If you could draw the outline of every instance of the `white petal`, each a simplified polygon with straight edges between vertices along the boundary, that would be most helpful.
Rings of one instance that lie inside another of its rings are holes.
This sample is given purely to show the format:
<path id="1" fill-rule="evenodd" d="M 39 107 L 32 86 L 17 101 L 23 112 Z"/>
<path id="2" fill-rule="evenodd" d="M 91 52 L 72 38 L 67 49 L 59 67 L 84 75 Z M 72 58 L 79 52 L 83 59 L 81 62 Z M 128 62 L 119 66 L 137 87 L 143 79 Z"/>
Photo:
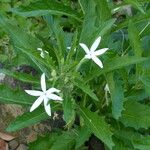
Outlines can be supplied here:
<path id="1" fill-rule="evenodd" d="M 40 55 L 43 59 L 44 57 L 44 53 L 45 52 L 41 51 Z"/>
<path id="2" fill-rule="evenodd" d="M 90 53 L 89 52 L 89 48 L 83 43 L 78 44 L 82 47 L 86 54 Z"/>
<path id="3" fill-rule="evenodd" d="M 90 52 L 94 52 L 97 48 L 101 40 L 101 37 L 98 37 L 94 42 L 91 47 L 90 50 Z"/>
<path id="4" fill-rule="evenodd" d="M 70 50 L 71 48 L 72 47 L 68 47 L 66 48 Z"/>
<path id="5" fill-rule="evenodd" d="M 110 90 L 108 84 L 106 84 L 104 89 L 105 91 L 110 93 Z"/>
<path id="6" fill-rule="evenodd" d="M 59 93 L 61 91 L 55 88 L 51 88 L 46 91 L 48 95 L 49 94 L 54 93 L 54 92 Z"/>
<path id="7" fill-rule="evenodd" d="M 57 94 L 50 94 L 46 96 L 49 98 L 49 99 L 62 101 L 62 98 L 61 97 L 56 95 Z"/>
<path id="8" fill-rule="evenodd" d="M 50 117 L 51 115 L 51 108 L 49 102 L 48 104 L 49 101 L 45 96 L 44 101 L 44 107 L 46 112 Z"/>
<path id="9" fill-rule="evenodd" d="M 38 51 L 42 51 L 42 48 L 37 48 Z"/>
<path id="10" fill-rule="evenodd" d="M 84 56 L 86 57 L 84 58 L 91 59 L 91 56 L 92 55 L 88 54 Z"/>
<path id="11" fill-rule="evenodd" d="M 43 101 L 43 97 L 41 95 L 33 104 L 31 108 L 30 107 L 30 112 L 31 112 L 37 108 L 42 102 Z"/>
<path id="12" fill-rule="evenodd" d="M 92 59 L 99 67 L 103 68 L 103 65 L 100 59 L 95 56 L 93 56 Z"/>
<path id="13" fill-rule="evenodd" d="M 46 51 L 44 52 L 48 54 L 50 52 Z"/>
<path id="14" fill-rule="evenodd" d="M 107 51 L 108 49 L 109 48 L 104 48 L 99 50 L 98 50 L 94 52 L 94 55 L 97 56 L 101 55 Z"/>
<path id="15" fill-rule="evenodd" d="M 26 90 L 24 91 L 30 95 L 34 96 L 38 96 L 42 95 L 43 92 L 34 90 Z"/>
<path id="16" fill-rule="evenodd" d="M 46 91 L 46 86 L 45 77 L 45 73 L 43 73 L 41 77 L 41 87 L 42 91 L 46 92 L 44 91 Z"/>

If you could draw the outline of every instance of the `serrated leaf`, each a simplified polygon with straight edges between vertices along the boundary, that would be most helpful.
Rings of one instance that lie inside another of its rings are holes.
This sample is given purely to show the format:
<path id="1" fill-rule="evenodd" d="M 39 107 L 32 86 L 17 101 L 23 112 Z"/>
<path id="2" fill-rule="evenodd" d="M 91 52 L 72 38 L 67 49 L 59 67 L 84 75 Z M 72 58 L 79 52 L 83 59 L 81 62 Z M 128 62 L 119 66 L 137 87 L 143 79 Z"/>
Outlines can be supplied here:
<path id="1" fill-rule="evenodd" d="M 130 65 L 140 63 L 146 61 L 147 61 L 150 59 L 145 57 L 128 56 L 123 56 L 121 57 L 113 58 L 106 60 L 108 61 L 104 64 L 104 68 L 102 71 L 101 69 L 97 70 L 93 70 L 92 73 L 91 73 L 87 76 L 86 77 L 85 81 L 88 82 L 86 81 L 92 80 L 92 79 L 101 75 L 117 69 Z"/>
<path id="2" fill-rule="evenodd" d="M 0 73 L 3 73 L 16 79 L 23 82 L 35 84 L 39 84 L 39 80 L 32 76 L 28 74 L 19 72 L 15 72 L 4 69 L 0 69 Z"/>
<path id="3" fill-rule="evenodd" d="M 90 88 L 89 86 L 83 83 L 80 79 L 77 79 L 73 81 L 73 84 L 83 91 L 85 93 L 90 96 L 93 100 L 98 101 L 99 101 L 99 100 L 96 95 Z"/>
<path id="4" fill-rule="evenodd" d="M 79 14 L 78 13 L 78 12 L 74 10 L 70 7 L 62 4 L 62 3 L 51 0 L 38 0 L 38 1 L 30 3 L 29 5 L 25 7 L 26 6 L 21 6 L 17 8 L 12 9 L 12 12 L 18 14 L 22 16 L 29 17 L 37 16 L 41 16 L 49 14 L 60 15 L 64 15 L 69 16 L 79 21 L 81 21 L 79 16 L 81 15 Z"/>
<path id="5" fill-rule="evenodd" d="M 72 132 L 68 132 L 70 131 L 66 132 L 65 132 L 61 135 L 57 137 L 57 139 L 53 144 L 51 148 L 51 150 L 61 150 L 59 149 L 64 150 L 71 150 L 75 149 L 75 139 L 76 135 Z"/>
<path id="6" fill-rule="evenodd" d="M 139 35 L 139 33 L 134 24 L 132 21 L 129 21 L 128 32 L 129 37 L 131 45 L 133 49 L 134 53 L 135 56 L 140 57 L 142 56 L 142 49 L 143 51 L 142 47 Z M 140 65 L 136 65 L 136 71 L 138 74 L 141 69 L 141 66 Z"/>
<path id="7" fill-rule="evenodd" d="M 97 13 L 98 18 L 99 22 L 99 26 L 102 22 L 104 22 L 110 19 L 111 17 L 111 11 L 108 6 L 108 2 L 105 0 L 99 0 L 101 1 L 97 0 L 94 0 L 95 2 Z"/>
<path id="8" fill-rule="evenodd" d="M 8 126 L 6 130 L 9 132 L 13 132 L 24 128 L 35 124 L 41 122 L 43 120 L 45 120 L 49 118 L 49 116 L 48 116 L 43 108 L 39 108 L 37 109 L 32 112 L 28 112 L 23 114 L 24 115 L 19 116 Z M 57 110 L 60 105 L 58 103 L 56 106 L 55 104 L 52 108 L 53 112 L 55 110 Z"/>
<path id="9" fill-rule="evenodd" d="M 2 85 L 0 85 L 0 102 L 4 103 L 13 104 L 27 105 L 31 105 L 34 100 L 34 98 L 28 95 L 23 91 L 18 89 L 12 89 L 6 86 Z"/>
<path id="10" fill-rule="evenodd" d="M 133 18 L 128 19 L 121 23 L 116 26 L 113 31 L 116 31 L 120 29 L 128 26 L 129 24 L 129 22 L 130 20 L 136 24 L 140 23 L 138 22 L 143 22 L 148 20 L 150 17 L 150 15 L 149 10 L 147 13 L 143 15 L 144 14 L 140 15 L 142 14 L 139 15 L 139 14 L 132 17 Z"/>
<path id="11" fill-rule="evenodd" d="M 135 148 L 141 150 L 149 150 L 150 146 L 150 136 L 141 136 L 143 135 L 139 136 L 137 139 L 137 136 L 134 136 L 132 143 L 134 147 Z"/>
<path id="12" fill-rule="evenodd" d="M 76 139 L 76 149 L 80 148 L 83 144 L 84 146 L 85 141 L 89 141 L 88 140 L 91 134 L 91 131 L 86 127 L 88 126 L 84 126 L 82 127 L 77 129 L 77 131 L 75 128 L 75 131 L 77 135 L 75 141 Z"/>
<path id="13" fill-rule="evenodd" d="M 145 75 L 140 78 L 140 79 L 143 83 L 145 86 L 150 88 L 150 76 L 149 75 Z"/>
<path id="14" fill-rule="evenodd" d="M 136 28 L 133 22 L 130 20 L 129 22 L 128 31 L 130 42 L 133 48 L 135 56 L 136 56 L 140 57 L 142 54 L 142 48 L 140 39 L 138 30 Z"/>
<path id="15" fill-rule="evenodd" d="M 122 115 L 120 119 L 119 119 L 124 125 L 128 127 L 132 127 L 136 129 L 143 128 L 147 129 L 148 128 L 150 127 L 150 107 L 146 105 L 138 103 L 139 102 L 131 101 L 126 101 L 124 106 L 125 110 L 122 113 Z"/>
<path id="16" fill-rule="evenodd" d="M 80 114 L 83 118 L 85 122 L 85 124 L 94 134 L 96 136 L 101 140 L 102 140 L 111 150 L 114 145 L 113 140 L 112 142 L 112 137 L 113 133 L 112 133 L 110 128 L 108 124 L 106 123 L 104 118 L 103 117 L 96 114 L 85 108 L 79 107 L 80 113 Z"/>
<path id="17" fill-rule="evenodd" d="M 112 26 L 112 25 L 115 21 L 114 19 L 110 19 L 111 15 L 110 11 L 107 4 L 106 0 L 100 0 L 102 1 L 96 0 L 91 0 L 87 1 L 85 0 L 81 0 L 79 1 L 82 8 L 85 13 L 84 15 L 84 19 L 82 27 L 82 30 L 80 38 L 80 43 L 85 43 L 90 47 L 95 39 L 99 36 L 101 36 L 107 33 Z M 83 51 L 77 51 L 77 59 L 80 59 L 83 53 Z M 90 22 L 89 20 L 90 17 Z M 104 10 L 105 8 L 105 12 Z"/>
<path id="18" fill-rule="evenodd" d="M 142 9 L 142 4 L 137 0 L 123 0 L 127 3 L 130 4 L 134 7 L 136 8 L 144 14 L 145 14 L 145 12 L 143 8 Z"/>
<path id="19" fill-rule="evenodd" d="M 119 130 L 117 128 L 116 130 L 116 134 L 117 138 L 118 138 L 122 141 L 127 145 L 131 145 L 129 146 L 135 148 L 133 149 L 145 150 L 149 150 L 150 144 L 150 136 L 148 135 L 143 135 L 134 130 L 125 128 L 123 128 Z"/>
<path id="20" fill-rule="evenodd" d="M 109 73 L 107 76 L 107 80 L 109 87 L 111 95 L 112 105 L 112 114 L 115 119 L 118 119 L 121 115 L 121 113 L 123 109 L 124 96 L 124 92 L 123 89 L 122 84 L 119 78 L 120 77 L 119 74 L 115 73 L 117 74 L 113 73 Z"/>
<path id="21" fill-rule="evenodd" d="M 132 148 L 130 148 L 123 143 L 122 141 L 116 139 L 114 140 L 115 142 L 115 148 L 114 146 L 113 150 L 135 150 Z"/>
<path id="22" fill-rule="evenodd" d="M 60 20 L 52 17 L 53 16 L 51 16 L 51 20 L 52 20 L 50 24 L 50 21 L 49 23 L 47 19 L 50 19 L 49 17 L 50 17 L 50 16 L 48 16 L 46 18 L 47 23 L 48 22 L 49 29 L 50 27 L 51 29 L 55 35 L 57 42 L 58 47 L 54 48 L 55 50 L 56 48 L 55 52 L 56 50 L 55 54 L 57 58 L 59 63 L 60 63 L 60 57 L 64 57 L 66 51 L 65 38 L 65 34 L 61 26 L 60 25 Z"/>
<path id="23" fill-rule="evenodd" d="M 24 113 L 23 115 L 18 117 L 8 126 L 6 130 L 8 131 L 6 132 L 13 132 L 24 128 L 29 126 L 40 122 L 40 121 L 48 119 L 49 117 L 43 109 L 36 109 L 35 111 L 31 112 Z"/>
<path id="24" fill-rule="evenodd" d="M 50 149 L 52 145 L 57 139 L 57 138 L 59 135 L 59 133 L 49 133 L 51 134 L 44 136 L 46 137 L 38 137 L 37 140 L 31 143 L 29 143 L 29 150 L 39 150 L 43 149 L 46 150 L 50 150 Z"/>
<path id="25" fill-rule="evenodd" d="M 41 41 L 34 37 L 34 38 L 30 35 L 17 26 L 11 23 L 10 22 L 9 20 L 2 15 L 0 13 L 0 27 L 1 25 L 10 36 L 13 42 L 14 46 L 14 47 L 18 52 L 22 51 L 21 52 L 29 57 L 42 71 L 43 72 L 48 72 L 47 69 L 47 68 L 51 68 L 52 66 L 49 62 L 40 57 L 40 53 L 37 50 L 38 47 L 41 47 Z"/>
<path id="26" fill-rule="evenodd" d="M 68 127 L 70 128 L 74 122 L 75 118 L 75 103 L 74 99 L 69 98 L 71 97 L 66 97 L 65 99 L 64 97 L 63 104 L 63 109 L 64 115 L 64 119 L 67 124 Z"/>
<path id="27" fill-rule="evenodd" d="M 149 97 L 148 91 L 147 93 L 145 89 L 138 89 L 140 90 L 131 91 L 131 92 L 126 98 L 125 96 L 125 101 L 128 100 L 132 100 L 141 101 Z"/>

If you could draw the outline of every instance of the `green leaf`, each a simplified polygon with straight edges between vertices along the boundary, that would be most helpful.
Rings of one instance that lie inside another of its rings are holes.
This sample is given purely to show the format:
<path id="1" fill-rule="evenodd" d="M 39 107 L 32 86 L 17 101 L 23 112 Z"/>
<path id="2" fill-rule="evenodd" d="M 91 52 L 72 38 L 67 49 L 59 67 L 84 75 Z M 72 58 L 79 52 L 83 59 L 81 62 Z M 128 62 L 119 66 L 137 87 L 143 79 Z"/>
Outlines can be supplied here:
<path id="1" fill-rule="evenodd" d="M 134 7 L 138 9 L 140 12 L 141 10 L 141 13 L 145 14 L 145 12 L 143 8 L 142 9 L 142 4 L 137 0 L 123 0 L 127 3 L 130 4 Z"/>
<path id="2" fill-rule="evenodd" d="M 6 130 L 9 132 L 13 132 L 24 128 L 40 122 L 40 121 L 48 119 L 49 117 L 45 112 L 43 109 L 36 109 L 35 111 L 31 112 L 24 113 L 23 115 L 16 118 L 16 120 L 15 120 L 8 126 Z"/>
<path id="3" fill-rule="evenodd" d="M 99 25 L 108 20 L 111 18 L 111 11 L 108 6 L 108 2 L 105 0 L 94 0 L 95 2 L 97 13 L 98 18 L 99 22 Z"/>
<path id="4" fill-rule="evenodd" d="M 64 97 L 63 104 L 63 109 L 64 115 L 64 119 L 67 124 L 68 127 L 70 128 L 74 122 L 75 118 L 75 103 L 74 99 L 69 98 L 71 97 L 66 97 L 65 99 Z"/>
<path id="5" fill-rule="evenodd" d="M 80 148 L 83 144 L 84 146 L 85 141 L 89 141 L 88 140 L 91 134 L 91 131 L 86 127 L 88 126 L 83 126 L 83 127 L 76 129 L 78 130 L 74 129 L 77 135 L 76 140 L 75 138 L 76 142 L 76 149 Z"/>
<path id="6" fill-rule="evenodd" d="M 149 75 L 145 75 L 140 78 L 140 79 L 143 83 L 145 86 L 150 88 L 150 76 Z"/>
<path id="7" fill-rule="evenodd" d="M 114 145 L 113 140 L 112 142 L 112 137 L 113 133 L 112 133 L 110 128 L 108 124 L 106 123 L 104 118 L 101 116 L 97 115 L 97 114 L 92 112 L 85 108 L 79 107 L 80 113 L 80 114 L 83 118 L 85 122 L 85 124 L 94 134 L 96 136 L 101 140 L 102 140 L 111 150 Z"/>
<path id="8" fill-rule="evenodd" d="M 50 149 L 52 145 L 57 139 L 57 137 L 60 135 L 57 133 L 50 133 L 50 134 L 43 137 L 38 137 L 37 140 L 31 143 L 29 143 L 29 150 L 42 150 L 42 149 L 46 150 L 50 150 Z"/>
<path id="9" fill-rule="evenodd" d="M 27 33 L 17 26 L 13 24 L 7 19 L 2 15 L 0 13 L 0 27 L 1 25 L 10 36 L 13 42 L 14 46 L 14 47 L 18 52 L 22 51 L 21 52 L 29 57 L 42 71 L 43 72 L 48 72 L 47 69 L 47 68 L 51 68 L 52 66 L 49 61 L 45 61 L 44 59 L 40 57 L 40 53 L 37 50 L 38 47 L 41 47 L 41 40 L 40 42 L 37 38 L 33 38 L 30 34 L 29 36 Z"/>
<path id="10" fill-rule="evenodd" d="M 25 113 L 21 116 L 19 116 L 8 126 L 6 130 L 9 132 L 13 132 L 24 128 L 35 124 L 41 122 L 43 120 L 45 120 L 49 118 L 49 117 L 45 111 L 44 108 L 39 108 L 33 111 L 34 112 L 29 112 Z M 53 111 L 59 109 L 57 108 L 61 105 L 57 104 L 53 106 L 52 109 Z"/>
<path id="11" fill-rule="evenodd" d="M 130 147 L 134 147 L 134 149 L 145 150 L 149 150 L 150 144 L 150 136 L 148 135 L 143 135 L 134 130 L 125 128 L 124 130 L 123 128 L 119 130 L 117 129 L 116 128 L 116 133 L 115 137 L 116 136 L 127 145 L 130 145 Z"/>
<path id="12" fill-rule="evenodd" d="M 111 14 L 107 4 L 106 0 L 100 0 L 102 1 L 96 0 L 90 0 L 88 1 L 84 0 L 80 0 L 80 5 L 82 6 L 85 13 L 83 24 L 82 26 L 82 30 L 80 38 L 80 42 L 85 43 L 87 43 L 88 46 L 92 46 L 91 45 L 96 38 L 101 35 L 101 36 L 105 34 L 112 26 L 115 20 L 113 19 L 109 19 L 111 18 Z M 89 20 L 90 17 L 90 22 Z M 80 54 L 79 55 L 80 57 Z"/>
<path id="13" fill-rule="evenodd" d="M 115 148 L 114 146 L 113 150 L 136 150 L 131 148 L 130 148 L 123 143 L 122 141 L 116 139 L 114 140 L 115 142 Z"/>
<path id="14" fill-rule="evenodd" d="M 31 105 L 34 100 L 34 97 L 32 97 L 28 95 L 23 91 L 16 89 L 12 89 L 3 85 L 0 85 L 0 102 L 4 103 L 13 104 L 27 105 Z"/>
<path id="15" fill-rule="evenodd" d="M 4 69 L 0 69 L 0 73 L 3 73 L 14 78 L 23 82 L 35 84 L 40 84 L 38 79 L 28 74 L 19 72 L 15 72 Z"/>
<path id="16" fill-rule="evenodd" d="M 141 136 L 143 135 L 139 136 L 137 139 L 137 136 L 134 136 L 133 140 L 132 144 L 133 142 L 134 148 L 141 150 L 149 150 L 150 146 L 150 136 Z"/>
<path id="17" fill-rule="evenodd" d="M 120 28 L 124 28 L 128 26 L 129 24 L 129 22 L 130 20 L 136 24 L 134 25 L 136 25 L 141 22 L 147 21 L 150 17 L 150 15 L 149 10 L 147 13 L 143 15 L 144 14 L 140 15 L 142 14 L 139 15 L 139 14 L 132 17 L 131 17 L 123 22 L 119 24 L 114 28 L 113 32 L 122 29 Z"/>
<path id="18" fill-rule="evenodd" d="M 57 137 L 57 139 L 53 144 L 51 148 L 51 150 L 71 150 L 75 149 L 75 134 L 73 132 L 69 131 L 68 132 L 64 132 L 63 134 Z"/>
<path id="19" fill-rule="evenodd" d="M 125 102 L 127 100 L 131 100 L 142 101 L 147 98 L 149 97 L 148 91 L 147 93 L 145 89 L 138 89 L 140 90 L 131 91 L 129 95 L 126 97 L 125 98 Z"/>
<path id="20" fill-rule="evenodd" d="M 104 63 L 104 69 L 100 69 L 96 70 L 96 69 L 91 72 L 93 73 L 91 73 L 87 76 L 86 77 L 85 81 L 88 82 L 86 81 L 92 80 L 92 79 L 101 75 L 117 69 L 122 68 L 126 66 L 131 65 L 138 63 L 145 62 L 143 61 L 147 61 L 150 59 L 145 57 L 128 56 L 123 56 L 121 57 L 117 57 L 109 59 L 108 59 L 106 63 Z"/>
<path id="21" fill-rule="evenodd" d="M 122 115 L 120 119 L 119 119 L 125 126 L 130 127 L 134 127 L 135 129 L 144 128 L 146 129 L 150 127 L 150 107 L 146 105 L 138 103 L 139 102 L 131 101 L 126 101 L 124 106 L 125 110 L 122 113 Z"/>
<path id="22" fill-rule="evenodd" d="M 90 87 L 82 82 L 81 79 L 77 79 L 73 81 L 73 84 L 83 91 L 85 93 L 90 96 L 93 100 L 99 101 L 99 100 L 96 95 L 90 88 Z"/>
<path id="23" fill-rule="evenodd" d="M 22 16 L 28 17 L 41 16 L 49 14 L 60 15 L 65 15 L 73 18 L 77 20 L 77 21 L 81 21 L 80 18 L 81 15 L 76 11 L 74 10 L 70 7 L 62 4 L 62 3 L 51 0 L 38 0 L 40 1 L 33 2 L 29 4 L 29 5 L 25 7 L 26 6 L 21 6 L 17 8 L 12 9 L 12 12 L 18 14 Z"/>
<path id="24" fill-rule="evenodd" d="M 63 58 L 63 60 L 66 55 L 67 49 L 67 47 L 65 41 L 65 36 L 66 36 L 65 32 L 64 32 L 59 18 L 48 15 L 47 15 L 43 18 L 45 18 L 45 20 L 47 23 L 49 29 L 54 35 L 56 39 L 56 43 L 52 45 L 54 46 L 53 47 L 52 51 L 53 51 L 55 56 L 56 56 L 59 67 L 61 67 L 62 63 L 62 59 L 59 58 Z"/>
<path id="25" fill-rule="evenodd" d="M 118 119 L 121 115 L 122 110 L 123 110 L 124 95 L 123 86 L 122 88 L 122 83 L 119 78 L 120 77 L 118 73 L 114 74 L 116 73 L 109 73 L 107 76 L 107 80 L 109 87 L 111 95 L 112 105 L 112 114 L 115 119 Z"/>
<path id="26" fill-rule="evenodd" d="M 128 31 L 130 42 L 133 48 L 135 56 L 139 56 L 138 57 L 142 56 L 142 48 L 139 34 L 138 29 L 137 31 L 136 27 L 132 21 L 130 20 L 129 24 Z"/>

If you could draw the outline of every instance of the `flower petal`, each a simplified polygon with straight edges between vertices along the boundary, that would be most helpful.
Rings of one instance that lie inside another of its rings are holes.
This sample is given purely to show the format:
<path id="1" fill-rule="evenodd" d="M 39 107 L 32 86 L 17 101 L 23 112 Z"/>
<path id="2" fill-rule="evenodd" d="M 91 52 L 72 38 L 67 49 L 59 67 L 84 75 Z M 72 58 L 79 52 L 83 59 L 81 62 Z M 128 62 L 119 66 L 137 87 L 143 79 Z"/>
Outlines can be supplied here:
<path id="1" fill-rule="evenodd" d="M 91 47 L 90 50 L 90 52 L 94 52 L 97 48 L 101 40 L 101 37 L 98 37 L 94 42 Z"/>
<path id="2" fill-rule="evenodd" d="M 37 48 L 38 51 L 43 51 L 42 48 Z"/>
<path id="3" fill-rule="evenodd" d="M 92 59 L 99 67 L 103 68 L 103 65 L 100 59 L 95 56 L 93 56 Z"/>
<path id="4" fill-rule="evenodd" d="M 33 96 L 40 96 L 43 92 L 42 91 L 30 90 L 25 90 L 26 93 Z"/>
<path id="5" fill-rule="evenodd" d="M 51 108 L 49 103 L 47 102 L 49 102 L 48 98 L 45 97 L 44 100 L 44 107 L 46 112 L 50 117 L 51 115 Z"/>
<path id="6" fill-rule="evenodd" d="M 42 91 L 44 91 L 45 93 L 46 89 L 46 85 L 45 78 L 45 74 L 44 72 L 41 76 L 41 87 Z"/>
<path id="7" fill-rule="evenodd" d="M 55 88 L 51 88 L 46 91 L 48 95 L 49 94 L 54 93 L 54 92 L 59 93 L 61 91 Z"/>
<path id="8" fill-rule="evenodd" d="M 49 98 L 49 99 L 62 101 L 63 99 L 59 96 L 58 96 L 55 94 L 50 94 L 46 96 Z"/>
<path id="9" fill-rule="evenodd" d="M 41 95 L 33 104 L 31 108 L 30 107 L 30 112 L 31 112 L 37 108 L 42 102 L 43 101 L 43 97 Z"/>
<path id="10" fill-rule="evenodd" d="M 98 50 L 94 52 L 94 55 L 97 56 L 101 55 L 107 51 L 108 49 L 109 48 L 104 48 L 99 50 Z"/>
<path id="11" fill-rule="evenodd" d="M 44 53 L 45 52 L 41 51 L 40 55 L 43 59 L 44 57 Z"/>
<path id="12" fill-rule="evenodd" d="M 90 54 L 86 54 L 85 57 L 87 59 L 91 59 L 92 58 Z"/>
<path id="13" fill-rule="evenodd" d="M 110 90 L 108 84 L 106 84 L 104 89 L 105 91 L 110 93 Z"/>
<path id="14" fill-rule="evenodd" d="M 89 52 L 89 48 L 83 43 L 80 43 L 78 44 L 82 47 L 86 54 L 90 53 Z"/>

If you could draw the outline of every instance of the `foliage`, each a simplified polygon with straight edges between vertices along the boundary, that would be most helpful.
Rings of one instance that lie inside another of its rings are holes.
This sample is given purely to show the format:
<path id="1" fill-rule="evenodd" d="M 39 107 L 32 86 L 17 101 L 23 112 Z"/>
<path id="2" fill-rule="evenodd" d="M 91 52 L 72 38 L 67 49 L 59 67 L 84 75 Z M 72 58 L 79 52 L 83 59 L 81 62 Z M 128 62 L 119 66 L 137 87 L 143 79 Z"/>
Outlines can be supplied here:
<path id="1" fill-rule="evenodd" d="M 45 73 L 46 75 L 47 87 L 56 87 L 61 90 L 62 104 L 52 103 L 52 114 L 58 111 L 63 112 L 63 118 L 66 126 L 53 131 L 43 137 L 39 137 L 35 142 L 29 144 L 29 150 L 46 149 L 56 150 L 63 149 L 72 150 L 87 149 L 85 143 L 93 133 L 103 144 L 106 150 L 149 150 L 150 144 L 150 102 L 149 98 L 150 94 L 150 54 L 149 50 L 150 44 L 150 5 L 149 0 L 125 0 L 117 3 L 112 0 L 60 0 L 30 0 L 24 1 L 12 0 L 1 0 L 0 5 L 0 63 L 3 67 L 0 68 L 0 72 L 28 85 L 34 89 L 40 89 L 40 74 Z M 13 132 L 38 123 L 49 118 L 42 107 L 32 112 L 28 111 L 35 99 L 25 93 L 23 88 L 17 87 L 15 88 L 1 83 L 0 88 L 0 102 L 4 103 L 19 104 L 25 106 L 26 111 L 22 116 L 18 116 L 8 127 L 6 131 Z M 104 69 L 97 66 L 93 61 L 88 59 L 83 61 L 85 53 L 78 43 L 85 43 L 89 48 L 100 35 L 102 39 L 99 49 L 106 47 L 110 49 L 103 55 L 99 58 L 103 61 Z M 36 74 L 21 72 L 16 69 L 22 66 L 29 66 L 36 70 Z M 37 48 L 42 48 L 44 57 L 42 58 Z M 110 90 L 104 89 L 107 84 Z"/>

